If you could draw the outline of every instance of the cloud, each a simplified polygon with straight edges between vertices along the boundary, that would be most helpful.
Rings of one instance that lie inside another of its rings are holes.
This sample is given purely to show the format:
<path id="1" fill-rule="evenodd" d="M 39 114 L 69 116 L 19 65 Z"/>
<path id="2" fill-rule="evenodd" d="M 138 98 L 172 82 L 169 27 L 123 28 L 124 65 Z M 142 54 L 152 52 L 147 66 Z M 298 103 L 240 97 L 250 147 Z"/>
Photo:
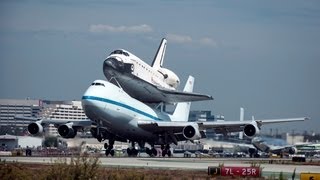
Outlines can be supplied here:
<path id="1" fill-rule="evenodd" d="M 205 46 L 212 47 L 217 47 L 217 41 L 209 37 L 204 37 L 199 39 L 195 38 L 191 38 L 193 37 L 187 35 L 171 34 L 167 34 L 166 37 L 171 44 L 171 42 L 174 43 L 184 44 L 186 43 Z"/>
<path id="2" fill-rule="evenodd" d="M 190 43 L 192 42 L 192 38 L 189 36 L 184 35 L 172 34 L 167 34 L 166 36 L 169 42 L 178 43 Z"/>
<path id="3" fill-rule="evenodd" d="M 114 26 L 102 24 L 99 24 L 95 25 L 90 25 L 89 31 L 95 33 L 101 33 L 105 32 L 110 33 L 145 33 L 152 32 L 153 30 L 151 26 L 144 24 L 140 25 L 128 26 L 120 26 L 116 27 Z"/>
<path id="4" fill-rule="evenodd" d="M 207 37 L 203 37 L 205 38 L 201 38 L 199 41 L 200 45 L 201 44 L 210 46 L 217 47 L 217 42 L 213 40 L 214 39 Z"/>

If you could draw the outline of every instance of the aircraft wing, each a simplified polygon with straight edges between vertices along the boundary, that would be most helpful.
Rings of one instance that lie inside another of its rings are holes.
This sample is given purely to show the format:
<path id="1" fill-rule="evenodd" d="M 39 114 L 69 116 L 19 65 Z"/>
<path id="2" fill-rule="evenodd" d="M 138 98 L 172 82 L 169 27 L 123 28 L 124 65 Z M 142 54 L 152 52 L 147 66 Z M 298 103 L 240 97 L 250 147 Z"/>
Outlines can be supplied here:
<path id="1" fill-rule="evenodd" d="M 267 124 L 282 123 L 287 122 L 291 122 L 308 120 L 310 119 L 306 117 L 303 117 L 299 118 L 293 118 L 275 119 L 255 120 L 234 121 L 223 121 L 215 122 L 217 121 L 212 122 L 204 121 L 206 122 L 201 122 L 198 127 L 202 127 L 204 129 L 213 129 L 217 132 L 238 132 L 243 130 L 244 126 L 245 126 L 249 124 L 255 124 L 260 128 L 262 125 Z"/>
<path id="2" fill-rule="evenodd" d="M 28 130 L 30 134 L 35 135 L 40 134 L 44 132 L 44 126 L 46 126 L 50 124 L 54 124 L 54 126 L 58 128 L 58 131 L 59 135 L 65 138 L 74 138 L 76 135 L 78 130 L 80 130 L 86 127 L 92 127 L 90 126 L 94 124 L 93 123 L 92 121 L 88 119 L 60 119 L 42 118 L 38 118 L 19 116 L 15 116 L 16 119 L 21 119 L 25 120 L 34 121 L 28 125 Z"/>
<path id="3" fill-rule="evenodd" d="M 209 95 L 207 95 L 195 93 L 186 92 L 169 90 L 163 88 L 157 87 L 158 92 L 159 91 L 158 95 L 159 93 L 165 101 L 166 102 L 185 102 L 198 101 L 209 100 L 213 100 L 213 97 Z"/>
<path id="4" fill-rule="evenodd" d="M 121 83 L 122 81 L 121 86 L 128 94 L 134 98 L 139 100 L 145 103 L 158 103 L 163 102 L 168 103 L 187 102 L 198 101 L 209 100 L 213 100 L 213 97 L 209 95 L 179 91 L 175 90 L 171 90 L 160 87 L 143 80 L 134 76 L 132 77 L 122 76 L 117 78 Z M 117 85 L 115 82 L 111 81 L 113 83 Z"/>
<path id="5" fill-rule="evenodd" d="M 276 119 L 272 119 L 258 120 L 254 120 L 258 122 L 257 123 L 263 124 L 267 124 L 278 123 L 288 122 L 301 121 L 308 120 L 311 118 L 306 117 L 303 117 L 299 118 L 290 118 Z"/>
<path id="6" fill-rule="evenodd" d="M 184 127 L 188 126 L 189 125 L 198 125 L 200 131 L 203 130 L 210 129 L 214 129 L 215 133 L 222 134 L 230 132 L 239 132 L 243 130 L 244 126 L 251 123 L 251 121 L 246 121 L 238 122 L 240 121 L 220 122 L 171 122 L 173 121 L 167 122 L 158 122 L 160 121 L 154 122 L 156 121 L 150 122 L 151 121 L 146 122 L 142 121 L 138 121 L 138 126 L 148 131 L 157 133 L 158 132 L 162 132 L 166 131 L 176 133 L 182 133 Z"/>
<path id="7" fill-rule="evenodd" d="M 240 132 L 244 130 L 245 126 L 249 125 L 253 125 L 255 127 L 260 129 L 261 125 L 265 124 L 276 123 L 291 122 L 308 120 L 310 118 L 304 117 L 300 118 L 293 118 L 279 119 L 257 120 L 234 121 L 214 121 L 182 122 L 170 121 L 166 122 L 160 121 L 138 121 L 138 126 L 148 131 L 155 132 L 155 133 L 167 131 L 167 132 L 178 133 L 182 133 L 183 129 L 187 126 L 192 125 L 195 127 L 197 127 L 199 131 L 202 131 L 208 129 L 212 129 L 218 134 L 225 134 L 231 132 Z"/>
<path id="8" fill-rule="evenodd" d="M 16 117 L 15 115 L 15 119 L 23 120 L 27 120 L 37 122 L 37 121 L 44 125 L 47 124 L 53 124 L 57 126 L 59 126 L 68 123 L 73 123 L 72 127 L 73 126 L 82 127 L 86 127 L 91 126 L 93 122 L 89 119 L 60 119 L 42 118 L 29 117 L 21 116 L 17 115 Z"/>

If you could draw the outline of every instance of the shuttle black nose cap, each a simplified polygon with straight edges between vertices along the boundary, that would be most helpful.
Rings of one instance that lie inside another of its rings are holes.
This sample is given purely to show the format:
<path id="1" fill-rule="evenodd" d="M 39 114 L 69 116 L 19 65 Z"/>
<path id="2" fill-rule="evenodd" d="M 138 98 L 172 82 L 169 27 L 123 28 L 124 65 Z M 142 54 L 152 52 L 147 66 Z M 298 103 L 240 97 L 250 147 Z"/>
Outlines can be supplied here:
<path id="1" fill-rule="evenodd" d="M 104 68 L 106 68 L 110 67 L 114 69 L 117 69 L 118 65 L 117 67 L 117 61 L 116 63 L 117 60 L 109 58 L 110 59 L 106 59 L 104 62 Z"/>

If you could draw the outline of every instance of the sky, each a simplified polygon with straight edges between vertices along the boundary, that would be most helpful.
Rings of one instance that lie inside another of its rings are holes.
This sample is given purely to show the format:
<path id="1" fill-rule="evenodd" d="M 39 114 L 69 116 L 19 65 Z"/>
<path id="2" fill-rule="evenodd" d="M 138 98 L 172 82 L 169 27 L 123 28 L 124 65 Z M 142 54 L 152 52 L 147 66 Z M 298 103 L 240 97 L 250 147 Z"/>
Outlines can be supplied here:
<path id="1" fill-rule="evenodd" d="M 239 120 L 239 107 L 245 107 L 245 119 L 251 119 L 252 114 L 257 119 L 283 118 L 308 116 L 312 119 L 306 122 L 289 123 L 264 126 L 263 130 L 274 129 L 284 132 L 320 132 L 320 70 L 320 2 L 316 0 L 270 0 L 266 1 L 246 0 L 242 1 L 226 0 L 222 1 L 214 0 L 193 1 L 189 0 L 166 0 L 138 1 L 96 0 L 92 1 L 80 0 L 64 0 L 60 1 L 48 0 L 1 0 L 0 5 L 0 98 L 19 99 L 25 98 L 55 100 L 80 100 L 84 92 L 93 80 L 105 78 L 102 71 L 102 62 L 116 48 L 126 49 L 150 64 L 162 38 L 167 38 L 168 42 L 163 66 L 173 71 L 181 78 L 181 90 L 189 74 L 195 77 L 194 92 L 212 95 L 215 100 L 192 103 L 191 110 L 210 110 L 216 115 L 224 115 L 226 120 Z"/>

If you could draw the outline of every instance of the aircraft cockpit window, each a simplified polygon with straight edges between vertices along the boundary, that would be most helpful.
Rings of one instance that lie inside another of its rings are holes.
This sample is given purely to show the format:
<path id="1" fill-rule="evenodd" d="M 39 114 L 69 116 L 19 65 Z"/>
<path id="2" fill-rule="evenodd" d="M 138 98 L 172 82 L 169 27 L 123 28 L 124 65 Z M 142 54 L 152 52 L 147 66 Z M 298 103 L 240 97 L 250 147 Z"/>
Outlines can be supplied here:
<path id="1" fill-rule="evenodd" d="M 123 54 L 121 55 L 129 56 L 129 53 L 125 52 L 121 50 L 117 50 L 113 51 L 110 55 L 115 54 Z"/>
<path id="2" fill-rule="evenodd" d="M 123 52 L 123 53 L 125 56 L 129 56 L 129 54 L 127 52 Z"/>
<path id="3" fill-rule="evenodd" d="M 92 83 L 91 86 L 104 86 L 104 87 L 106 86 L 102 83 Z"/>
<path id="4" fill-rule="evenodd" d="M 96 86 L 106 86 L 102 83 L 96 83 Z"/>

